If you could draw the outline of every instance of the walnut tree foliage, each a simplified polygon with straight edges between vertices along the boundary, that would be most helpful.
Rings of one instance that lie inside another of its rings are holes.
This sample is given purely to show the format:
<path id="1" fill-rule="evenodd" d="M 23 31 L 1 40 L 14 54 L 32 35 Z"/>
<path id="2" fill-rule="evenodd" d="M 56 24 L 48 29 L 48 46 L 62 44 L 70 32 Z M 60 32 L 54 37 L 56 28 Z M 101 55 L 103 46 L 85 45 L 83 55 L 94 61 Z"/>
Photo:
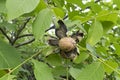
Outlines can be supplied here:
<path id="1" fill-rule="evenodd" d="M 120 80 L 120 0 L 0 0 L 0 80 Z M 82 39 L 78 42 L 76 46 L 77 56 L 73 59 L 66 59 L 61 56 L 60 53 L 59 47 L 49 45 L 48 42 L 49 39 L 54 38 L 58 39 L 55 33 L 55 29 L 59 27 L 58 20 L 62 20 L 67 27 L 68 31 L 67 31 L 66 35 L 70 36 L 78 31 L 82 32 L 84 34 Z"/>

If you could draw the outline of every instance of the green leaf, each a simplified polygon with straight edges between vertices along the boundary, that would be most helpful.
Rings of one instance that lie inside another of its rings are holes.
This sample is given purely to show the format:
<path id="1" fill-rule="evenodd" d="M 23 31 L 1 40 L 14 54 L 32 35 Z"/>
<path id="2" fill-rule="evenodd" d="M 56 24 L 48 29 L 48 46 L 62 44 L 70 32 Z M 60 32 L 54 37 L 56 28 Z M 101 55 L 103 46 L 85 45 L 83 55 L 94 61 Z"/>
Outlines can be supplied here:
<path id="1" fill-rule="evenodd" d="M 52 75 L 51 68 L 48 67 L 47 64 L 43 63 L 44 62 L 39 62 L 36 60 L 32 60 L 32 61 L 34 65 L 34 72 L 36 80 L 54 80 Z"/>
<path id="2" fill-rule="evenodd" d="M 33 23 L 33 32 L 36 38 L 37 39 L 41 38 L 44 34 L 46 29 L 49 28 L 52 21 L 52 16 L 53 14 L 51 10 L 47 8 L 40 11 L 40 12 Z"/>
<path id="3" fill-rule="evenodd" d="M 57 16 L 63 18 L 64 18 L 65 14 L 63 10 L 60 8 L 53 8 L 54 12 L 56 15 Z"/>
<path id="4" fill-rule="evenodd" d="M 1 78 L 0 79 L 1 80 L 14 80 L 12 79 L 16 77 L 17 76 L 8 74 L 6 75 Z"/>
<path id="5" fill-rule="evenodd" d="M 92 12 L 97 13 L 101 11 L 102 9 L 101 10 L 101 5 L 97 4 L 93 1 L 89 2 L 88 1 L 85 5 L 85 8 L 89 6 L 90 7 Z"/>
<path id="6" fill-rule="evenodd" d="M 89 54 L 86 52 L 80 52 L 79 56 L 74 60 L 74 63 L 81 63 L 82 62 L 89 57 Z"/>
<path id="7" fill-rule="evenodd" d="M 55 5 L 55 6 L 60 7 L 62 7 L 64 4 L 64 0 L 53 0 L 53 1 Z"/>
<path id="8" fill-rule="evenodd" d="M 19 63 L 20 65 L 21 58 L 20 57 L 20 53 L 14 48 L 4 42 L 0 40 L 0 69 L 5 68 L 13 68 L 17 66 Z"/>
<path id="9" fill-rule="evenodd" d="M 52 66 L 58 66 L 62 65 L 62 61 L 61 57 L 57 54 L 52 54 L 50 55 L 46 58 L 46 62 L 50 64 Z"/>
<path id="10" fill-rule="evenodd" d="M 114 43 L 113 45 L 115 48 L 115 53 L 118 55 L 120 55 L 120 44 Z"/>
<path id="11" fill-rule="evenodd" d="M 0 70 L 0 78 L 9 72 L 7 69 L 2 69 L 4 70 Z"/>
<path id="12" fill-rule="evenodd" d="M 107 47 L 103 46 L 100 46 L 96 48 L 96 50 L 97 54 L 101 54 L 103 56 L 107 55 L 108 51 L 107 53 Z"/>
<path id="13" fill-rule="evenodd" d="M 68 15 L 70 19 L 71 19 L 75 18 L 73 17 L 79 15 L 79 11 L 74 11 L 70 12 L 69 10 Z"/>
<path id="14" fill-rule="evenodd" d="M 83 8 L 84 6 L 82 2 L 82 0 L 65 0 L 69 3 L 70 3 L 78 5 L 78 6 Z"/>
<path id="15" fill-rule="evenodd" d="M 66 69 L 65 71 L 66 67 L 60 66 L 56 66 L 56 67 L 52 69 L 52 72 L 55 77 L 59 79 L 61 75 L 62 76 L 66 76 Z"/>
<path id="16" fill-rule="evenodd" d="M 0 0 L 0 13 L 6 13 L 7 12 L 6 5 L 5 7 L 6 0 Z"/>
<path id="17" fill-rule="evenodd" d="M 32 11 L 36 8 L 39 3 L 40 0 L 7 0 L 6 5 L 8 13 L 7 14 L 9 20 L 11 20 L 20 16 L 24 14 L 24 13 L 28 13 Z"/>
<path id="18" fill-rule="evenodd" d="M 71 67 L 69 70 L 70 75 L 75 79 L 80 75 L 81 71 L 80 69 Z"/>
<path id="19" fill-rule="evenodd" d="M 99 14 L 98 12 L 97 19 L 97 20 L 104 21 L 112 21 L 113 23 L 117 23 L 116 22 L 118 18 L 118 14 L 117 13 L 119 12 L 115 11 L 112 11 L 105 10 L 101 11 Z"/>
<path id="20" fill-rule="evenodd" d="M 86 48 L 95 56 L 97 56 L 97 54 L 95 48 L 90 45 L 91 44 L 86 44 Z"/>
<path id="21" fill-rule="evenodd" d="M 97 4 L 96 4 L 93 2 L 92 6 L 91 4 L 92 12 L 93 10 L 96 14 L 97 13 L 101 11 L 101 6 Z M 89 4 L 89 3 L 88 2 L 88 4 Z M 87 5 L 87 4 L 86 3 L 86 5 Z"/>
<path id="22" fill-rule="evenodd" d="M 85 22 L 90 20 L 92 17 L 92 15 L 88 15 L 84 17 L 84 16 L 75 15 L 72 19 L 73 20 L 80 20 L 82 22 L 80 23 L 85 23 Z"/>
<path id="23" fill-rule="evenodd" d="M 17 24 L 12 23 L 9 23 L 5 21 L 1 23 L 0 22 L 0 27 L 4 27 L 5 28 L 9 30 L 7 31 L 12 31 L 10 30 L 15 31 L 17 27 Z"/>
<path id="24" fill-rule="evenodd" d="M 117 6 L 120 10 L 120 3 L 119 5 L 120 1 L 120 0 L 113 0 L 113 1 Z"/>
<path id="25" fill-rule="evenodd" d="M 104 76 L 104 71 L 102 66 L 100 62 L 95 62 L 87 66 L 83 69 L 80 71 L 82 72 L 80 72 L 78 77 L 76 77 L 76 80 L 103 80 Z"/>
<path id="26" fill-rule="evenodd" d="M 103 29 L 102 24 L 98 21 L 95 20 L 95 21 L 91 27 L 89 28 L 87 41 L 86 42 L 93 46 L 98 42 L 99 42 L 101 37 L 102 37 L 103 33 Z"/>
<path id="27" fill-rule="evenodd" d="M 44 0 L 40 0 L 40 1 L 38 5 L 34 11 L 31 13 L 37 13 L 37 15 L 40 11 L 41 10 L 46 8 L 47 6 L 47 5 Z"/>
<path id="28" fill-rule="evenodd" d="M 119 68 L 118 67 L 118 65 L 115 61 L 111 60 L 108 60 L 106 61 L 103 62 L 111 67 L 114 68 L 112 69 L 110 68 L 108 66 L 104 65 L 104 68 L 105 72 L 109 73 L 110 75 L 114 70 L 113 69 L 115 69 Z"/>
<path id="29" fill-rule="evenodd" d="M 108 31 L 108 30 L 112 29 L 113 26 L 114 28 L 114 23 L 110 21 L 105 21 L 101 22 L 103 26 L 104 33 L 105 35 Z"/>
<path id="30" fill-rule="evenodd" d="M 80 20 L 76 20 L 72 21 L 70 20 L 66 20 L 68 21 L 65 21 L 66 26 L 71 30 L 77 29 L 83 31 L 85 33 L 87 33 L 83 26 L 80 24 L 82 24 Z"/>

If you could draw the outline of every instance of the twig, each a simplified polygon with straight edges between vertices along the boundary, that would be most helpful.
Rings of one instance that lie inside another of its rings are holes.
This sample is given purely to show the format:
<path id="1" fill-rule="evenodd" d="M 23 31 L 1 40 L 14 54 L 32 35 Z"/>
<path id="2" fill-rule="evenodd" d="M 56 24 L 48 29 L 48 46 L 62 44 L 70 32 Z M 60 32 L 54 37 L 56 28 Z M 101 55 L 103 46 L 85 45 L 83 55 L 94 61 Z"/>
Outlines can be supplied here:
<path id="1" fill-rule="evenodd" d="M 68 18 L 68 15 L 67 15 L 62 19 L 64 20 Z"/>
<path id="2" fill-rule="evenodd" d="M 20 38 L 21 38 L 29 36 L 33 36 L 33 34 L 25 34 L 17 37 Z"/>
<path id="3" fill-rule="evenodd" d="M 27 24 L 30 20 L 32 18 L 27 18 L 26 22 L 23 24 L 17 32 L 17 35 L 16 33 L 15 39 L 12 40 L 12 45 L 14 45 L 14 44 L 18 38 L 20 34 L 23 30 Z"/>
<path id="4" fill-rule="evenodd" d="M 17 48 L 21 46 L 26 45 L 33 42 L 34 40 L 35 42 L 35 38 L 34 38 L 30 40 L 22 43 L 15 46 L 15 48 Z"/>
<path id="5" fill-rule="evenodd" d="M 0 30 L 4 36 L 8 39 L 9 43 L 11 43 L 11 40 L 5 31 L 4 31 L 1 27 Z"/>
<path id="6" fill-rule="evenodd" d="M 52 29 L 55 29 L 55 25 L 54 25 L 49 28 L 50 29 L 45 30 L 45 32 L 46 32 Z"/>
<path id="7" fill-rule="evenodd" d="M 28 18 L 26 21 L 17 32 L 17 36 L 19 36 L 22 31 L 30 20 L 32 18 Z"/>

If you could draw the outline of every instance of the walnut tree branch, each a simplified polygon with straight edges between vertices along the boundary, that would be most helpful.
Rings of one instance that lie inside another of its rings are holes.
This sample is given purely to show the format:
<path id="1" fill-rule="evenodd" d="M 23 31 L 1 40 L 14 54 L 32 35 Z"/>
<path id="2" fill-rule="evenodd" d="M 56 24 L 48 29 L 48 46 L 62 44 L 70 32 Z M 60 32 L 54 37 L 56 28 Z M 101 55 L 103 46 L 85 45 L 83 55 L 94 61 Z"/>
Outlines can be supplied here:
<path id="1" fill-rule="evenodd" d="M 19 38 L 28 37 L 29 36 L 33 36 L 33 34 L 25 34 L 17 37 Z"/>
<path id="2" fill-rule="evenodd" d="M 35 38 L 34 38 L 30 40 L 22 43 L 15 46 L 15 48 L 17 48 L 21 46 L 26 45 L 33 42 L 34 40 L 35 42 Z"/>
<path id="3" fill-rule="evenodd" d="M 11 43 L 11 40 L 5 31 L 4 31 L 1 27 L 0 30 L 4 36 L 8 39 L 9 43 Z"/>
<path id="4" fill-rule="evenodd" d="M 31 18 L 27 18 L 26 22 L 21 26 L 19 30 L 18 30 L 14 39 L 12 39 L 12 45 L 14 45 L 14 44 L 18 38 L 20 34 L 26 26 L 28 22 L 29 22 Z"/>

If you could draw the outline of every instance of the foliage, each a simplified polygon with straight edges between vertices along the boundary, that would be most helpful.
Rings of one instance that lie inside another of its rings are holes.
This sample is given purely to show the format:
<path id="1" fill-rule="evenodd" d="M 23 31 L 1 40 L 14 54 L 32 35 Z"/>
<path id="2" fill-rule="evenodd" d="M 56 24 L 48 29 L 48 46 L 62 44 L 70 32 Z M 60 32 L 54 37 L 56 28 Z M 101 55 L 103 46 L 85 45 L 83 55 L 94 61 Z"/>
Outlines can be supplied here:
<path id="1" fill-rule="evenodd" d="M 120 63 L 120 20 L 120 0 L 108 0 L 110 1 L 104 0 L 0 0 L 0 80 L 120 80 L 120 69 L 119 71 Z M 54 31 L 56 27 L 59 27 L 57 21 L 61 20 L 64 22 L 68 29 L 67 35 L 70 35 L 78 30 L 84 33 L 83 39 L 77 44 L 77 50 L 79 55 L 72 60 L 68 59 L 64 59 L 60 54 L 57 47 L 55 47 L 48 45 L 48 41 L 52 35 L 52 37 L 57 38 Z"/>

